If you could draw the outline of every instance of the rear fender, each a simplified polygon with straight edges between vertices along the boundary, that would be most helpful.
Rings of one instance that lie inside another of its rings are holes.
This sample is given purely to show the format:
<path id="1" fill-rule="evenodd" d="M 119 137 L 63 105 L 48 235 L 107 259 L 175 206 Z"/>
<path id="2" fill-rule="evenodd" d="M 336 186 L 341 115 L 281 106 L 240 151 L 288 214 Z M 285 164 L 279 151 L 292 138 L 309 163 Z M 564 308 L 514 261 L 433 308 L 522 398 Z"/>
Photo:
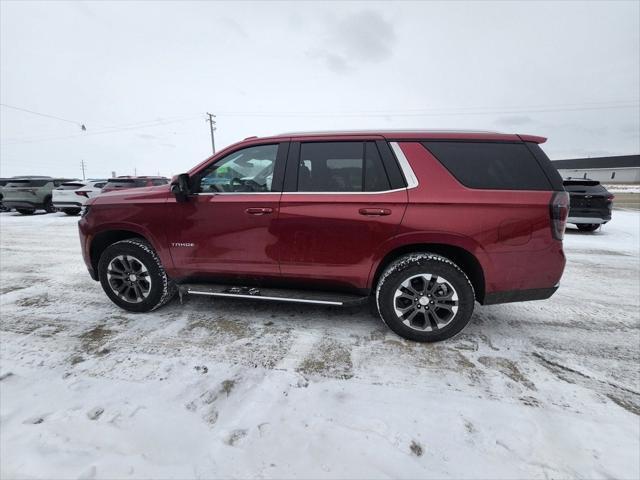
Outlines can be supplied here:
<path id="1" fill-rule="evenodd" d="M 421 250 L 428 251 L 428 244 L 458 247 L 473 255 L 478 261 L 483 271 L 485 282 L 491 274 L 490 269 L 491 262 L 489 256 L 478 242 L 466 236 L 442 232 L 412 232 L 398 235 L 389 240 L 381 245 L 374 255 L 371 270 L 368 279 L 367 286 L 369 289 L 374 288 L 374 283 L 377 270 L 385 257 L 396 250 L 410 246 L 415 246 L 417 250 Z"/>

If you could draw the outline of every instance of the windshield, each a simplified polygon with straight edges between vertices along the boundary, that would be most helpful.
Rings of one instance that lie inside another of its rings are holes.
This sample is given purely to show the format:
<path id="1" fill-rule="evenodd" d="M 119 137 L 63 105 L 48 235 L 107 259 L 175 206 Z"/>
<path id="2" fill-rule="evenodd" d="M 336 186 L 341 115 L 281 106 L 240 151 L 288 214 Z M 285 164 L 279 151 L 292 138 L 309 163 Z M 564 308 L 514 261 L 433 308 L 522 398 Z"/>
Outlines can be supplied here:
<path id="1" fill-rule="evenodd" d="M 115 179 L 113 180 L 109 180 L 106 185 L 106 188 L 129 188 L 145 186 L 147 181 L 143 179 Z"/>
<path id="2" fill-rule="evenodd" d="M 68 183 L 64 183 L 55 190 L 75 190 L 85 186 L 85 184 L 81 183 L 74 182 L 70 182 Z"/>
<path id="3" fill-rule="evenodd" d="M 46 185 L 52 181 L 49 179 L 36 180 L 34 179 L 28 180 L 27 178 L 22 180 L 12 180 L 6 185 L 9 187 L 41 187 Z"/>
<path id="4" fill-rule="evenodd" d="M 570 182 L 565 182 L 564 185 L 565 190 L 569 192 L 579 193 L 600 194 L 605 194 L 609 192 L 597 181 L 572 181 Z"/>

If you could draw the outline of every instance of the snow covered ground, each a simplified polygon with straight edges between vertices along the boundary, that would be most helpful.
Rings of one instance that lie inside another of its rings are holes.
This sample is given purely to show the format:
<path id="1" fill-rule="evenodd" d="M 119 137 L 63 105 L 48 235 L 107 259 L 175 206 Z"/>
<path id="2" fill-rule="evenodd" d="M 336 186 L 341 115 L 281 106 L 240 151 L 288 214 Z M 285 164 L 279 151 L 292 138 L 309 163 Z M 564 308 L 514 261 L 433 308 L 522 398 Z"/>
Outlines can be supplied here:
<path id="1" fill-rule="evenodd" d="M 611 184 L 609 185 L 604 185 L 610 193 L 640 193 L 640 185 L 636 184 Z"/>
<path id="2" fill-rule="evenodd" d="M 570 228 L 566 236 L 567 268 L 559 292 L 548 301 L 477 307 L 471 325 L 454 340 L 429 345 L 410 343 L 394 335 L 364 309 L 352 310 L 191 298 L 182 306 L 175 302 L 152 314 L 131 315 L 116 308 L 89 277 L 80 256 L 75 218 L 57 214 L 23 217 L 14 213 L 0 213 L 1 310 L 0 385 L 0 476 L 34 478 L 256 478 L 390 478 L 640 478 L 640 213 L 616 211 L 612 222 L 592 235 Z"/>

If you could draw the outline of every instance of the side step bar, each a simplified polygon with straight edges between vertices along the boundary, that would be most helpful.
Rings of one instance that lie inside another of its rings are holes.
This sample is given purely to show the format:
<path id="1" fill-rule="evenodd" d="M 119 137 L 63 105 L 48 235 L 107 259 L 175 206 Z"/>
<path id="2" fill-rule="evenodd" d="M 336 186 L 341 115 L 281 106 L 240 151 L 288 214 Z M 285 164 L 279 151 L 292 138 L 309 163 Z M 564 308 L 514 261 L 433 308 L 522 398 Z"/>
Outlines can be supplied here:
<path id="1" fill-rule="evenodd" d="M 178 286 L 180 297 L 186 294 L 230 298 L 300 303 L 339 306 L 354 306 L 366 303 L 369 297 L 347 294 L 299 290 L 265 288 L 243 287 L 207 283 L 205 284 L 182 284 Z"/>

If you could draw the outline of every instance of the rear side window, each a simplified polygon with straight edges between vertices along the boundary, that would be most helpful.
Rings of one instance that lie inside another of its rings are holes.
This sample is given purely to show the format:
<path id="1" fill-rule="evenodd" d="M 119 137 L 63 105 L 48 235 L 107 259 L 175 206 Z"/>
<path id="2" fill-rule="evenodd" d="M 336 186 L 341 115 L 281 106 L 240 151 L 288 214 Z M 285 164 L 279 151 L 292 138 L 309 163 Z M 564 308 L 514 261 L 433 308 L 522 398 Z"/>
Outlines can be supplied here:
<path id="1" fill-rule="evenodd" d="M 390 190 L 390 184 L 382 159 L 374 142 L 310 142 L 301 144 L 298 174 L 297 190 L 301 192 L 372 192 Z"/>
<path id="2" fill-rule="evenodd" d="M 156 186 L 168 184 L 168 179 L 164 179 L 160 178 L 162 179 L 152 179 L 152 185 Z"/>
<path id="3" fill-rule="evenodd" d="M 429 150 L 454 176 L 457 180 L 469 188 L 482 189 L 517 190 L 551 190 L 552 186 L 547 176 L 535 157 L 524 143 L 455 142 L 423 142 L 423 146 Z"/>
<path id="4" fill-rule="evenodd" d="M 58 187 L 57 186 L 57 190 L 75 190 L 85 186 L 83 183 L 64 183 Z"/>
<path id="5" fill-rule="evenodd" d="M 98 182 L 100 183 L 95 183 L 93 186 L 93 188 L 103 188 L 106 184 L 106 182 Z"/>
<path id="6" fill-rule="evenodd" d="M 552 186 L 554 191 L 560 191 L 564 190 L 563 185 L 563 180 L 556 168 L 542 149 L 539 144 L 531 142 L 526 142 L 526 144 L 529 149 L 536 158 L 538 162 L 544 171 Z"/>

